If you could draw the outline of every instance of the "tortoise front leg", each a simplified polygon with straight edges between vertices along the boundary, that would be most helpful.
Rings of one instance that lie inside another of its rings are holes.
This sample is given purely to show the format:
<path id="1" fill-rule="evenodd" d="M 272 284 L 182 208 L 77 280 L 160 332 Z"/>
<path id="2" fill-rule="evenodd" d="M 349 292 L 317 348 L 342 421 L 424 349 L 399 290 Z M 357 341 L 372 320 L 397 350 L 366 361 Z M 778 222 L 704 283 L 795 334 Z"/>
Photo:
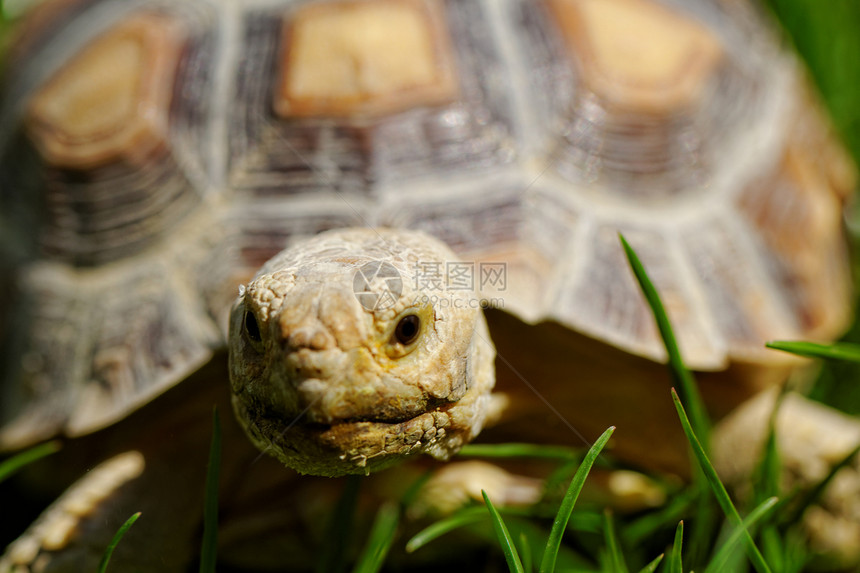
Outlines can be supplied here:
<path id="1" fill-rule="evenodd" d="M 203 476 L 192 467 L 181 468 L 147 456 L 138 451 L 128 451 L 113 457 L 94 468 L 72 486 L 39 517 L 17 540 L 10 544 L 0 561 L 0 571 L 78 572 L 83 571 L 96 571 L 107 546 L 118 529 L 134 513 L 139 511 L 143 514 L 116 549 L 111 562 L 111 569 L 115 571 L 149 570 L 184 571 L 194 554 L 193 549 L 202 504 L 198 496 L 188 495 L 188 486 Z"/>

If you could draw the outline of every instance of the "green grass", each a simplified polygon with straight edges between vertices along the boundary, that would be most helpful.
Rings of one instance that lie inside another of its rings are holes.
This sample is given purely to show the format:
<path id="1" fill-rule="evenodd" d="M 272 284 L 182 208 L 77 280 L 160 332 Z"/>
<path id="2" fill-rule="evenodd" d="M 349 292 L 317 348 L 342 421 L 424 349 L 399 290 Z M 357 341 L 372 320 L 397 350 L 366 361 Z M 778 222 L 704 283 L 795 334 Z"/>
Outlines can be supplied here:
<path id="1" fill-rule="evenodd" d="M 772 573 L 770 569 L 754 542 L 748 531 L 743 527 L 743 521 L 736 507 L 730 498 L 715 469 L 708 458 L 704 448 L 695 433 L 685 411 L 680 399 L 673 388 L 672 395 L 682 426 L 696 458 L 718 503 L 731 524 L 736 528 L 740 528 L 747 544 L 751 562 L 759 573 Z"/>
<path id="2" fill-rule="evenodd" d="M 105 551 L 99 564 L 98 573 L 106 573 L 113 552 L 125 534 L 141 515 L 141 512 L 137 512 L 128 518 L 117 531 Z"/>
<path id="3" fill-rule="evenodd" d="M 705 451 L 707 451 L 708 436 L 710 431 L 710 422 L 706 409 L 691 371 L 685 366 L 670 322 L 659 294 L 636 253 L 622 234 L 618 236 L 627 257 L 628 262 L 652 312 L 669 359 L 669 367 L 673 378 L 678 386 L 691 412 L 692 426 L 703 441 Z"/>
<path id="4" fill-rule="evenodd" d="M 640 573 L 654 573 L 662 563 L 665 557 L 665 554 L 661 554 L 649 563 L 644 566 L 640 571 Z"/>
<path id="5" fill-rule="evenodd" d="M 683 520 L 678 522 L 675 532 L 674 541 L 671 548 L 666 566 L 666 573 L 682 573 L 683 569 L 683 543 L 684 523 Z"/>
<path id="6" fill-rule="evenodd" d="M 860 35 L 857 30 L 860 19 L 860 4 L 854 0 L 765 0 L 785 30 L 786 36 L 794 45 L 806 64 L 838 131 L 855 158 L 860 157 L 860 69 L 856 56 L 860 51 Z"/>
<path id="7" fill-rule="evenodd" d="M 396 538 L 396 533 L 400 518 L 400 509 L 395 502 L 389 501 L 382 504 L 378 510 L 368 539 L 354 569 L 354 573 L 375 573 L 382 568 L 389 551 Z"/>
<path id="8" fill-rule="evenodd" d="M 359 476 L 350 476 L 345 481 L 343 490 L 327 524 L 324 538 L 330 542 L 329 550 L 322 554 L 317 564 L 316 573 L 338 573 L 345 570 L 348 559 L 347 550 L 353 533 L 351 525 L 354 523 L 361 481 Z"/>
<path id="9" fill-rule="evenodd" d="M 426 527 L 409 539 L 405 546 L 406 551 L 410 553 L 414 552 L 428 544 L 432 541 L 450 532 L 464 527 L 470 525 L 483 522 L 487 519 L 486 510 L 482 507 L 467 507 L 457 511 L 451 515 L 435 522 Z"/>
<path id="10" fill-rule="evenodd" d="M 493 505 L 488 496 L 485 490 L 481 490 L 482 495 L 491 519 L 492 524 L 509 569 L 513 573 L 524 573 L 524 568 L 515 545 L 506 525 L 498 511 Z M 557 552 L 553 552 L 553 561 L 554 559 Z"/>
<path id="11" fill-rule="evenodd" d="M 0 482 L 4 481 L 13 475 L 22 468 L 40 459 L 61 450 L 61 444 L 57 441 L 51 441 L 36 446 L 9 458 L 0 463 Z"/>
<path id="12" fill-rule="evenodd" d="M 604 556 L 604 568 L 619 573 L 629 573 L 625 558 L 619 544 L 615 526 L 611 511 L 607 508 L 604 512 L 604 543 L 605 547 Z"/>
<path id="13" fill-rule="evenodd" d="M 855 363 L 860 363 L 860 345 L 848 343 L 828 344 L 822 344 L 799 341 L 773 341 L 766 344 L 767 348 L 788 352 L 803 357 L 814 358 L 833 359 Z"/>
<path id="14" fill-rule="evenodd" d="M 578 459 L 580 452 L 575 449 L 563 446 L 539 444 L 506 443 L 504 444 L 467 444 L 463 446 L 458 455 L 462 457 L 475 457 L 491 459 L 530 458 L 563 461 L 569 461 Z"/>
<path id="15" fill-rule="evenodd" d="M 740 523 L 736 525 L 732 533 L 715 555 L 705 570 L 706 573 L 720 573 L 727 570 L 734 554 L 742 544 L 751 544 L 750 531 L 776 506 L 778 501 L 775 496 L 767 499 L 758 506 Z M 763 563 L 765 558 L 759 556 Z"/>
<path id="16" fill-rule="evenodd" d="M 547 544 L 541 562 L 540 573 L 551 573 L 554 569 L 562 536 L 566 529 L 576 502 L 590 470 L 598 456 L 609 440 L 615 429 L 614 427 L 610 427 L 598 438 L 589 450 L 574 476 L 560 505 L 548 537 Z"/>

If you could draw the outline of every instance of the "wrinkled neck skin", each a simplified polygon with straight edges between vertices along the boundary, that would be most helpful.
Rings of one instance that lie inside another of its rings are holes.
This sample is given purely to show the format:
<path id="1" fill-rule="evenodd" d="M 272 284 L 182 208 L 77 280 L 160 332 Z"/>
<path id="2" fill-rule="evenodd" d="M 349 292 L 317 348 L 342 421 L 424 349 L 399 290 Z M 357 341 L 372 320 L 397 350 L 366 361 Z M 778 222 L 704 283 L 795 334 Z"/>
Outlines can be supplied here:
<path id="1" fill-rule="evenodd" d="M 301 473 L 332 476 L 373 472 L 421 452 L 445 460 L 479 433 L 487 416 L 494 379 L 493 360 L 495 354 L 475 292 L 445 287 L 446 263 L 458 261 L 455 255 L 440 242 L 423 233 L 386 229 L 345 229 L 324 233 L 280 253 L 267 263 L 241 292 L 231 311 L 229 342 L 231 386 L 235 413 L 256 446 Z"/>

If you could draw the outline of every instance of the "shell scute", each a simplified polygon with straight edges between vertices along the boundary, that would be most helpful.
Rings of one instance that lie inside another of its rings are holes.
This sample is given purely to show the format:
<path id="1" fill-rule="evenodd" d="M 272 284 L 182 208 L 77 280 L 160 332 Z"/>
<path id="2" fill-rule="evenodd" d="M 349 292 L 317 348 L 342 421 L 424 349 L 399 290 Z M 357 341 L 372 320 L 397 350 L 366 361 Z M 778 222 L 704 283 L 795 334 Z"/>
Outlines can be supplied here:
<path id="1" fill-rule="evenodd" d="M 189 85 L 206 84 L 208 73 L 199 56 L 210 50 L 200 14 L 152 8 L 105 16 L 99 5 L 77 14 L 72 30 L 76 30 L 87 17 L 99 22 L 97 35 L 76 34 L 76 49 L 69 49 L 56 66 L 30 93 L 22 128 L 0 131 L 0 153 L 4 159 L 0 179 L 7 190 L 2 201 L 25 213 L 37 213 L 40 217 L 35 233 L 35 248 L 46 257 L 79 265 L 97 265 L 139 253 L 176 228 L 199 203 L 206 185 L 202 151 L 206 98 L 189 97 Z M 25 82 L 18 85 L 12 80 L 11 94 L 26 89 Z M 15 169 L 21 159 L 27 168 Z"/>
<path id="2" fill-rule="evenodd" d="M 762 106 L 768 106 L 768 90 L 762 85 L 770 73 L 760 59 L 738 52 L 751 47 L 752 39 L 743 40 L 740 48 L 730 49 L 719 32 L 735 25 L 706 2 L 672 9 L 657 2 L 634 0 L 559 0 L 547 3 L 549 10 L 532 7 L 533 36 L 540 33 L 556 41 L 548 42 L 531 56 L 550 60 L 529 69 L 531 84 L 554 95 L 534 94 L 534 100 L 553 109 L 547 130 L 552 137 L 549 150 L 555 158 L 552 170 L 575 187 L 584 187 L 612 202 L 635 202 L 645 208 L 654 204 L 658 210 L 671 201 L 706 195 L 715 175 L 730 167 L 732 159 L 724 157 L 724 150 L 736 144 Z M 753 50 L 778 58 L 775 46 L 765 44 Z M 535 76 L 556 66 L 556 71 L 545 79 Z M 568 71 L 557 71 L 558 63 L 566 63 Z"/>
<path id="3" fill-rule="evenodd" d="M 440 3 L 416 0 L 364 3 L 347 1 L 303 6 L 292 13 L 283 26 L 277 83 L 274 92 L 274 112 L 284 118 L 307 116 L 369 116 L 394 113 L 419 106 L 431 106 L 447 103 L 456 98 L 458 89 L 453 75 L 448 35 L 440 12 Z"/>
<path id="4" fill-rule="evenodd" d="M 440 52 L 451 50 L 450 65 L 459 89 L 443 102 L 412 101 L 406 110 L 403 102 L 375 112 L 345 116 L 334 108 L 324 115 L 322 107 L 311 117 L 298 117 L 273 110 L 271 95 L 277 91 L 278 71 L 291 65 L 285 58 L 283 26 L 288 26 L 293 14 L 267 11 L 248 13 L 243 24 L 243 45 L 237 72 L 234 114 L 231 118 L 229 183 L 241 193 L 267 197 L 305 193 L 334 192 L 352 197 L 373 196 L 376 187 L 409 179 L 432 177 L 444 170 L 470 171 L 512 160 L 514 145 L 506 95 L 492 82 L 503 73 L 496 48 L 488 37 L 467 23 L 483 17 L 483 7 L 475 3 L 437 3 L 441 29 L 448 32 Z M 406 6 L 420 6 L 414 2 L 398 2 Z"/>

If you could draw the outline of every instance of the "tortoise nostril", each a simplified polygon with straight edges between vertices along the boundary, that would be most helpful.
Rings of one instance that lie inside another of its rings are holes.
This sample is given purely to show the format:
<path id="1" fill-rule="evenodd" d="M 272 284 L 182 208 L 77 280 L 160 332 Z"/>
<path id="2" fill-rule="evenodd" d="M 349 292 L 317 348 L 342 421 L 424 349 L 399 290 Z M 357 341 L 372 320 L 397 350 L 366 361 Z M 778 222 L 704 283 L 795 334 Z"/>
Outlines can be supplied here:
<path id="1" fill-rule="evenodd" d="M 296 349 L 306 348 L 313 350 L 325 350 L 333 347 L 335 342 L 332 336 L 328 332 L 321 328 L 306 328 L 298 328 L 288 336 L 288 344 L 291 348 Z"/>

